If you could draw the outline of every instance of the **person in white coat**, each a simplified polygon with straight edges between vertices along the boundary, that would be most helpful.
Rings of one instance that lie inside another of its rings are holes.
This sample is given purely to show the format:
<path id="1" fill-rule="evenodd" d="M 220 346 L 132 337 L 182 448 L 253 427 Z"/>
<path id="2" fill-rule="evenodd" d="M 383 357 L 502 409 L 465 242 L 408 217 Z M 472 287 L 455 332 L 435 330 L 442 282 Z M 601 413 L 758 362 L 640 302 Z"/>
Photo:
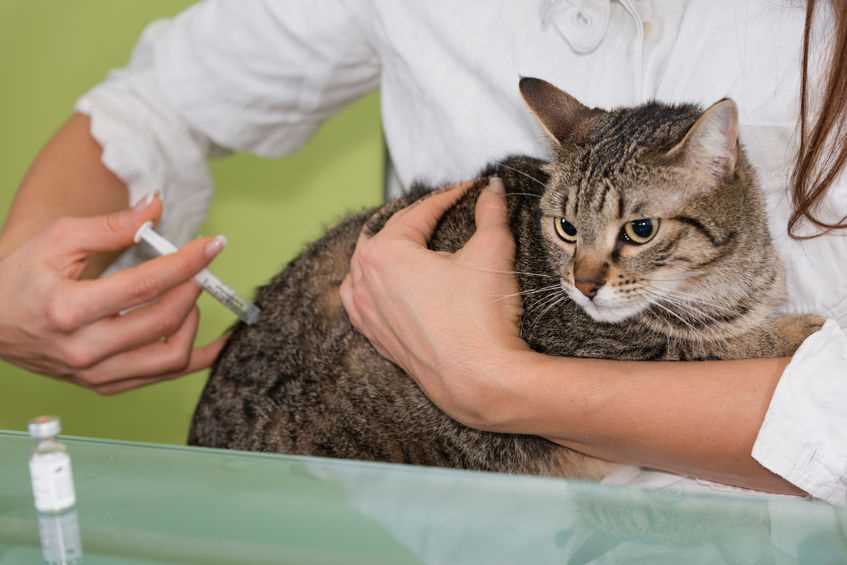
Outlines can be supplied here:
<path id="1" fill-rule="evenodd" d="M 840 4 L 670 0 L 544 0 L 517 3 L 363 0 L 254 1 L 210 0 L 146 29 L 128 64 L 81 98 L 70 121 L 41 152 L 22 183 L 0 239 L 0 284 L 17 302 L 6 306 L 0 355 L 10 362 L 109 394 L 209 366 L 224 340 L 194 350 L 197 289 L 189 279 L 224 247 L 223 237 L 191 240 L 180 253 L 141 264 L 128 248 L 137 225 L 156 217 L 164 235 L 183 245 L 203 219 L 213 189 L 206 159 L 220 151 L 250 151 L 270 158 L 295 151 L 326 117 L 351 100 L 380 87 L 383 125 L 392 160 L 391 196 L 421 177 L 437 184 L 471 178 L 488 162 L 513 152 L 546 156 L 547 145 L 516 90 L 519 76 L 535 76 L 556 84 L 590 106 L 612 107 L 648 101 L 709 103 L 730 96 L 740 108 L 740 135 L 765 191 L 773 237 L 786 262 L 787 312 L 817 312 L 831 320 L 790 359 L 662 364 L 550 358 L 529 351 L 516 334 L 517 301 L 493 303 L 483 297 L 514 288 L 514 280 L 487 271 L 510 269 L 510 240 L 497 190 L 485 191 L 478 234 L 454 258 L 427 253 L 421 236 L 457 194 L 449 191 L 412 209 L 372 240 L 363 239 L 352 262 L 359 276 L 347 279 L 341 293 L 354 324 L 385 354 L 404 367 L 436 404 L 457 420 L 480 429 L 540 435 L 591 455 L 674 474 L 632 471 L 611 481 L 682 485 L 681 475 L 772 492 L 808 494 L 836 503 L 847 503 L 847 412 L 831 400 L 844 397 L 847 362 L 847 243 L 840 226 L 847 209 L 847 180 L 840 175 L 847 146 L 840 137 L 846 78 L 840 62 L 847 35 L 847 13 Z M 120 318 L 112 314 L 158 297 L 159 301 Z M 470 274 L 457 259 L 489 267 Z M 471 348 L 456 347 L 468 333 L 477 332 Z M 99 280 L 78 280 L 110 266 Z M 450 287 L 450 307 L 438 289 Z"/>

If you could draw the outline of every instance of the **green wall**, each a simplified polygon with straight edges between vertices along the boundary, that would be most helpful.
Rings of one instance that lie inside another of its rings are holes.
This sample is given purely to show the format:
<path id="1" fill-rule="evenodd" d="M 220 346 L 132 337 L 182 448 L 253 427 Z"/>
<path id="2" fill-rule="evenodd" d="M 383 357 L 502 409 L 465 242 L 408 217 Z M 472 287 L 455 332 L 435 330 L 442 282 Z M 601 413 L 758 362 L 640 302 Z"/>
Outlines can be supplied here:
<path id="1" fill-rule="evenodd" d="M 326 226 L 348 211 L 379 202 L 382 192 L 382 148 L 377 95 L 373 94 L 355 103 L 333 119 L 296 155 L 277 161 L 266 161 L 244 154 L 213 163 L 217 189 L 210 215 L 200 233 L 227 235 L 230 244 L 213 265 L 213 271 L 242 294 L 249 295 Z M 52 0 L 5 0 L 0 3 L 0 132 L 0 209 L 4 217 L 23 174 L 37 151 L 69 114 L 76 99 L 113 68 L 124 64 L 138 35 L 148 21 L 173 15 L 192 2 L 171 0 L 124 1 L 78 0 L 69 3 Z M 0 362 L 0 429 L 24 429 L 28 418 L 44 413 L 59 414 L 68 434 L 183 444 L 193 407 L 206 378 L 206 372 L 112 397 L 102 397 L 83 389 L 20 370 Z M 202 320 L 198 340 L 204 343 L 223 332 L 234 319 L 221 305 L 205 296 L 201 298 Z"/>

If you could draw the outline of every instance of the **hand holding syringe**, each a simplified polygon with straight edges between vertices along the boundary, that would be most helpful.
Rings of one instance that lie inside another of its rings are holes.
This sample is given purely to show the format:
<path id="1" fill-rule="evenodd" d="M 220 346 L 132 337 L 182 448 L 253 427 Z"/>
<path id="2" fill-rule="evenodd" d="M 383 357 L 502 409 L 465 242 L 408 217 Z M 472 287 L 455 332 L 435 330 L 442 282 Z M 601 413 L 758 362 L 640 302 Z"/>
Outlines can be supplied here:
<path id="1" fill-rule="evenodd" d="M 222 304 L 232 311 L 243 321 L 249 325 L 255 323 L 258 319 L 261 311 L 258 307 L 237 295 L 234 290 L 226 285 L 205 268 L 194 277 L 198 285 L 208 292 Z M 160 255 L 173 253 L 177 252 L 177 247 L 152 229 L 152 222 L 147 221 L 136 232 L 134 239 L 136 243 L 144 241 Z"/>

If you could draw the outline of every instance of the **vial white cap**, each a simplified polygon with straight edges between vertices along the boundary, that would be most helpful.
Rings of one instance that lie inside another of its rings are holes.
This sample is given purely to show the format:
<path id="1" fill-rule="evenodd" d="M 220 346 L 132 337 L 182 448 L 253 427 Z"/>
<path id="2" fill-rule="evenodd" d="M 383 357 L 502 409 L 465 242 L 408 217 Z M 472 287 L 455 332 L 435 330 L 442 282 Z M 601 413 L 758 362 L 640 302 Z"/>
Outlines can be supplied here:
<path id="1" fill-rule="evenodd" d="M 57 416 L 40 416 L 30 421 L 28 425 L 29 434 L 36 439 L 44 439 L 58 435 L 61 430 L 60 422 Z"/>

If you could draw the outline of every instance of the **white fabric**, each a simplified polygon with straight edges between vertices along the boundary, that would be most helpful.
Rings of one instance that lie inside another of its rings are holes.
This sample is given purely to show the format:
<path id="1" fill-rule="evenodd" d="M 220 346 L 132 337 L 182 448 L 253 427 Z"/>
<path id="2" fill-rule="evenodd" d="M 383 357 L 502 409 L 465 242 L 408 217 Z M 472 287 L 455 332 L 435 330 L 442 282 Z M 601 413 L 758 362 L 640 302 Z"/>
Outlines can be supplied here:
<path id="1" fill-rule="evenodd" d="M 843 330 L 830 319 L 821 330 L 806 340 L 795 354 L 778 383 L 775 398 L 781 400 L 772 404 L 766 416 L 753 449 L 753 456 L 758 460 L 767 462 L 788 480 L 802 489 L 834 504 L 847 506 L 847 429 L 844 425 L 845 400 L 847 396 L 847 339 Z M 841 413 L 841 417 L 829 419 L 824 416 Z M 792 450 L 786 450 L 784 445 L 792 446 Z"/>
<path id="2" fill-rule="evenodd" d="M 406 187 L 414 178 L 440 183 L 472 177 L 488 162 L 512 153 L 547 155 L 546 139 L 521 101 L 516 86 L 519 76 L 536 76 L 557 84 L 590 106 L 608 107 L 637 104 L 650 99 L 708 104 L 728 95 L 739 104 L 741 139 L 760 174 L 775 241 L 785 258 L 789 298 L 785 312 L 821 312 L 847 328 L 847 237 L 838 234 L 800 242 L 787 237 L 785 228 L 791 205 L 786 186 L 795 151 L 804 4 L 763 0 L 525 0 L 518 2 L 431 0 L 410 3 L 391 0 L 207 0 L 169 21 L 154 22 L 144 33 L 129 65 L 80 99 L 77 109 L 92 116 L 94 135 L 105 148 L 104 163 L 128 183 L 133 202 L 157 188 L 163 191 L 167 212 L 160 229 L 180 245 L 194 234 L 213 194 L 205 157 L 226 150 L 245 150 L 271 157 L 295 151 L 325 118 L 351 100 L 380 86 L 384 129 L 398 182 Z M 847 442 L 833 432 L 847 428 L 847 411 L 832 402 L 822 403 L 814 391 L 838 389 L 847 362 L 836 356 L 797 356 L 776 392 L 754 454 L 762 464 L 832 503 L 845 501 L 845 467 L 829 468 L 829 461 L 847 461 Z M 831 325 L 814 340 L 814 351 L 841 351 L 847 339 Z M 847 183 L 843 180 L 833 187 L 824 210 L 847 212 Z M 816 422 L 802 428 L 789 435 L 785 427 L 796 421 Z M 123 256 L 124 266 L 137 258 Z M 805 458 L 811 448 L 820 456 Z"/>

